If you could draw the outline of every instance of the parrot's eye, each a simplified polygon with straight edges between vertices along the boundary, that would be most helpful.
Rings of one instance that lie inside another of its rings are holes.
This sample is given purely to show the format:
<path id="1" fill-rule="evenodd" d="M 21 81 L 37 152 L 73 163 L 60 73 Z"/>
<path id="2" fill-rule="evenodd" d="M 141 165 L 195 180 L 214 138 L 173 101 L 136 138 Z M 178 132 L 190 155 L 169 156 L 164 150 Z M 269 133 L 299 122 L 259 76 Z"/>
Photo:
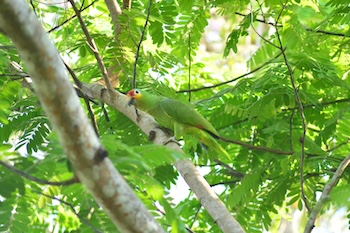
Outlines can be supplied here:
<path id="1" fill-rule="evenodd" d="M 136 94 L 140 94 L 140 91 L 139 90 L 135 90 L 134 93 Z"/>

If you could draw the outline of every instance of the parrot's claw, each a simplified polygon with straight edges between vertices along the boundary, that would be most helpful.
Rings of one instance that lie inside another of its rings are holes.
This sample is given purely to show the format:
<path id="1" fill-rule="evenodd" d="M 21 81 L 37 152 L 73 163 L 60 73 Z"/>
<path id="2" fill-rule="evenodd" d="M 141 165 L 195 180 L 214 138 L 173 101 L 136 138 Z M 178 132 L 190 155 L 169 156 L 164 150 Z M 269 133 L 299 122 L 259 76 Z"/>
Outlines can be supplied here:
<path id="1" fill-rule="evenodd" d="M 165 145 L 166 145 L 170 143 L 175 143 L 179 146 L 181 146 L 181 144 L 176 140 L 175 136 L 174 136 L 170 138 L 164 143 L 162 144 Z"/>

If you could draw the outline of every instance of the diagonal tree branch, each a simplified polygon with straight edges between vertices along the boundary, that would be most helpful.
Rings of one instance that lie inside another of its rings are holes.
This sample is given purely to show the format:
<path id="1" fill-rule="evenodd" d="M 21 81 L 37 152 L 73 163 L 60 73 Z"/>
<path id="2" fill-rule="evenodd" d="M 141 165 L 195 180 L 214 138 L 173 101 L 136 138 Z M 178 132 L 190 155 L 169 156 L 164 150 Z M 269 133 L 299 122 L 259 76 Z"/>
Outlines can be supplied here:
<path id="1" fill-rule="evenodd" d="M 0 28 L 12 41 L 18 50 L 21 57 L 27 68 L 32 79 L 34 88 L 45 111 L 56 132 L 64 150 L 75 169 L 76 175 L 108 215 L 121 232 L 165 232 L 135 194 L 115 168 L 107 156 L 107 152 L 102 146 L 88 120 L 77 96 L 69 80 L 62 60 L 50 39 L 26 1 L 22 0 L 1 0 L 0 5 Z"/>
<path id="2" fill-rule="evenodd" d="M 347 167 L 349 166 L 350 162 L 350 154 L 345 158 L 343 159 L 336 171 L 331 179 L 324 187 L 321 195 L 315 206 L 312 210 L 309 217 L 308 221 L 304 230 L 304 233 L 310 233 L 314 227 L 314 224 L 316 219 L 318 215 L 325 203 L 329 200 L 329 196 L 332 190 L 336 185 L 340 179 L 342 174 Z"/>
<path id="3" fill-rule="evenodd" d="M 206 180 L 200 175 L 196 168 L 190 160 L 178 160 L 174 165 L 196 196 L 206 210 L 218 225 L 224 233 L 233 232 L 242 233 L 244 231 L 240 225 L 231 215 L 226 208 L 224 204 L 210 187 Z M 125 108 L 128 104 L 128 100 L 126 96 L 118 92 L 114 91 L 112 96 L 107 92 L 103 86 L 95 83 L 96 84 L 83 84 L 83 90 L 89 97 L 98 99 L 121 112 L 138 125 L 143 132 L 147 135 L 154 134 L 153 143 L 162 145 L 166 144 L 168 147 L 183 153 L 178 144 L 169 140 L 169 135 L 161 130 L 159 126 L 151 116 L 139 110 L 137 115 L 133 107 Z M 118 101 L 112 101 L 117 95 Z"/>

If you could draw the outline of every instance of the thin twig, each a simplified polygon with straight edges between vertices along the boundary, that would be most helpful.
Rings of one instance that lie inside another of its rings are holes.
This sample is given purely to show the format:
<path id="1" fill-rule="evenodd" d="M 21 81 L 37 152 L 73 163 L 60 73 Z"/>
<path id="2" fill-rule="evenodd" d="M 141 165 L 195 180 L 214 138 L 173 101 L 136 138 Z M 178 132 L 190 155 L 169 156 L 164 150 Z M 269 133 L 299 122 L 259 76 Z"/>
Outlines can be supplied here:
<path id="1" fill-rule="evenodd" d="M 175 93 L 177 93 L 194 92 L 203 90 L 213 88 L 220 86 L 236 81 L 249 75 L 258 71 L 264 67 L 269 64 L 274 60 L 278 58 L 278 57 L 282 55 L 282 52 L 280 52 L 274 57 L 268 61 L 267 61 L 261 65 L 254 69 L 249 72 L 239 76 L 227 81 L 209 86 L 206 86 L 193 89 L 184 90 L 180 90 Z"/>
<path id="2" fill-rule="evenodd" d="M 31 5 L 36 16 L 37 16 L 37 12 L 33 2 L 33 0 L 30 0 L 30 5 Z"/>
<path id="3" fill-rule="evenodd" d="M 263 19 L 257 19 L 256 17 L 255 21 L 260 22 L 266 24 L 268 24 L 275 27 L 277 26 L 278 27 L 282 27 L 282 25 L 278 25 L 277 23 L 267 21 Z M 244 14 L 239 12 L 235 12 L 235 14 L 240 16 L 245 17 L 248 15 L 246 14 Z"/>
<path id="4" fill-rule="evenodd" d="M 292 110 L 289 123 L 290 129 L 288 130 L 290 130 L 289 134 L 290 144 L 290 150 L 293 151 L 293 119 L 295 114 L 295 110 Z"/>
<path id="5" fill-rule="evenodd" d="M 0 49 L 6 50 L 15 49 L 16 47 L 12 45 L 0 45 Z"/>
<path id="6" fill-rule="evenodd" d="M 334 36 L 346 37 L 350 37 L 349 35 L 345 35 L 344 33 L 339 33 L 333 32 L 322 30 L 315 30 L 311 28 L 309 28 L 305 26 L 305 30 L 308 31 L 323 34 Z M 255 21 L 270 25 L 276 27 L 283 27 L 283 25 L 281 24 L 276 23 L 267 21 L 263 19 L 255 19 Z M 235 14 L 244 17 L 248 15 L 239 12 L 235 12 Z"/>
<path id="7" fill-rule="evenodd" d="M 189 61 L 188 74 L 188 88 L 190 91 L 191 87 L 191 37 L 189 32 L 188 37 L 188 57 Z M 188 102 L 191 102 L 191 92 L 189 92 L 188 95 Z"/>
<path id="8" fill-rule="evenodd" d="M 235 170 L 229 165 L 223 162 L 218 159 L 213 160 L 219 165 L 227 169 L 229 174 L 233 176 L 241 179 L 242 178 L 246 175 L 245 174 L 236 170 Z"/>
<path id="9" fill-rule="evenodd" d="M 81 91 L 82 97 L 84 100 L 85 104 L 86 104 L 90 119 L 92 123 L 92 125 L 97 136 L 99 136 L 97 123 L 96 122 L 94 114 L 91 107 L 89 98 L 85 93 Z M 75 74 L 74 72 L 68 64 L 62 59 L 63 62 L 68 71 L 73 79 L 75 83 L 78 87 L 80 90 L 82 86 L 82 84 Z"/>
<path id="10" fill-rule="evenodd" d="M 82 88 L 82 84 L 80 80 L 78 79 L 73 70 L 62 58 L 62 60 L 66 68 L 70 74 L 73 79 L 74 83 L 78 86 L 77 87 L 81 89 Z"/>
<path id="11" fill-rule="evenodd" d="M 166 216 L 166 213 L 157 206 L 153 204 L 154 208 L 155 207 L 158 212 L 164 216 Z M 185 227 L 186 230 L 191 233 L 196 233 L 189 228 L 189 227 Z M 169 224 L 163 224 L 166 226 L 171 227 L 171 225 Z M 153 202 L 151 203 L 154 203 L 154 200 L 150 200 Z"/>
<path id="12" fill-rule="evenodd" d="M 148 6 L 146 19 L 141 35 L 140 40 L 137 46 L 137 50 L 135 56 L 134 68 L 133 73 L 132 88 L 136 88 L 136 81 L 137 69 L 137 65 L 139 57 L 141 47 L 144 37 L 145 32 L 148 24 L 151 8 L 152 2 L 152 0 L 149 1 L 149 6 Z"/>
<path id="13" fill-rule="evenodd" d="M 116 56 L 117 55 L 113 53 L 114 57 L 118 64 L 123 73 L 124 73 L 125 77 L 127 77 L 129 80 L 128 74 L 119 60 L 120 59 Z"/>
<path id="14" fill-rule="evenodd" d="M 279 49 L 279 47 L 271 42 L 271 41 L 268 40 L 259 33 L 254 26 L 253 22 L 254 16 L 254 14 L 253 13 L 249 14 L 251 15 L 251 24 L 250 24 L 255 33 L 263 40 L 268 44 L 269 44 L 274 47 L 278 49 Z M 263 10 L 260 7 L 261 11 Z"/>
<path id="15" fill-rule="evenodd" d="M 66 62 L 62 59 L 63 62 L 68 71 L 69 72 L 78 88 L 76 88 L 76 92 L 77 91 L 79 96 L 83 98 L 86 104 L 88 112 L 89 112 L 89 116 L 92 122 L 96 135 L 98 136 L 98 129 L 96 121 L 90 104 L 90 101 L 94 102 L 94 101 L 89 99 L 80 89 L 82 85 L 80 81 L 77 77 L 74 72 Z M 18 78 L 11 78 L 11 80 L 18 80 L 24 78 L 30 77 L 28 74 L 24 73 L 21 73 L 17 74 L 0 74 L 0 78 L 2 76 L 10 76 L 8 77 L 15 76 L 21 76 Z"/>
<path id="16" fill-rule="evenodd" d="M 202 206 L 200 203 L 199 206 L 197 210 L 193 219 L 193 221 L 189 226 L 190 230 L 192 228 L 199 214 L 200 210 L 202 207 Z"/>
<path id="17" fill-rule="evenodd" d="M 298 105 L 299 111 L 300 116 L 302 121 L 302 135 L 300 139 L 301 146 L 300 165 L 300 178 L 301 196 L 306 208 L 310 213 L 311 210 L 305 193 L 304 186 L 304 177 L 303 177 L 305 157 L 305 141 L 307 128 L 306 125 L 306 121 L 302 103 L 300 98 L 299 95 L 298 90 L 295 84 L 294 75 L 287 58 L 284 49 L 283 51 L 283 46 L 279 32 L 277 27 L 275 27 L 276 31 L 277 39 L 278 39 L 285 64 L 287 67 L 291 84 L 293 88 L 296 100 Z M 276 20 L 277 23 L 279 19 L 281 17 L 282 13 L 285 8 L 287 3 L 288 3 L 288 0 L 287 0 L 283 6 L 282 10 L 281 11 Z"/>
<path id="18" fill-rule="evenodd" d="M 343 99 L 335 100 L 322 102 L 315 104 L 314 103 L 308 104 L 303 104 L 303 109 L 317 107 L 332 105 L 333 104 L 346 103 L 350 102 L 350 98 L 347 98 Z M 216 129 L 219 130 L 228 126 L 232 126 L 240 124 L 252 119 L 256 119 L 256 117 L 251 117 L 253 118 L 246 117 L 248 118 L 242 119 L 232 123 L 230 122 L 227 124 L 223 125 L 219 128 Z M 295 106 L 297 107 L 289 108 L 284 108 L 280 110 L 283 112 L 290 111 L 294 111 L 299 109 L 299 106 Z M 197 101 L 196 104 L 197 104 L 206 100 L 214 99 L 213 98 L 212 96 L 211 98 L 200 100 L 202 101 Z M 217 97 L 217 95 L 214 95 L 214 97 Z"/>
<path id="19" fill-rule="evenodd" d="M 348 166 L 350 162 L 350 154 L 345 158 L 343 159 L 336 171 L 329 182 L 324 186 L 322 193 L 314 208 L 312 210 L 309 217 L 308 221 L 304 230 L 304 233 L 310 233 L 314 227 L 314 224 L 317 217 L 319 213 L 324 205 L 329 199 L 330 194 L 332 190 L 336 185 L 340 179 L 342 174 L 344 171 Z"/>
<path id="20" fill-rule="evenodd" d="M 263 10 L 263 8 L 262 3 L 261 3 L 257 0 L 256 1 L 259 6 L 259 10 L 261 11 L 261 15 L 262 15 L 264 21 L 266 21 L 265 14 Z"/>
<path id="21" fill-rule="evenodd" d="M 334 104 L 343 103 L 348 103 L 350 102 L 350 98 L 343 98 L 345 99 L 341 99 L 326 101 L 315 104 L 313 103 L 308 104 L 304 104 L 303 106 L 304 110 L 305 108 L 316 107 L 326 106 Z M 291 108 L 287 108 L 282 111 L 286 111 L 295 110 L 299 108 L 298 106 Z"/>
<path id="22" fill-rule="evenodd" d="M 9 78 L 13 81 L 17 80 L 21 80 L 21 79 L 30 77 L 28 74 L 24 73 L 7 74 L 6 74 L 7 73 L 3 74 L 0 74 L 0 77 L 18 77 L 16 78 Z"/>
<path id="23" fill-rule="evenodd" d="M 347 140 L 331 148 L 327 150 L 327 152 L 331 152 L 337 149 L 342 146 L 347 144 L 350 143 L 350 138 L 347 139 Z"/>
<path id="24" fill-rule="evenodd" d="M 56 200 L 65 205 L 69 207 L 74 214 L 79 218 L 82 223 L 90 227 L 94 232 L 98 233 L 102 233 L 102 231 L 101 231 L 92 225 L 89 221 L 85 219 L 81 216 L 79 214 L 75 209 L 73 205 L 72 204 L 65 201 L 59 198 L 52 196 L 49 195 L 44 193 L 33 190 L 32 191 L 34 192 L 51 199 L 54 200 Z"/>
<path id="25" fill-rule="evenodd" d="M 234 144 L 239 145 L 246 148 L 253 150 L 263 151 L 272 153 L 282 155 L 291 155 L 295 153 L 292 151 L 284 151 L 271 148 L 261 146 L 257 146 L 243 142 L 242 141 L 234 140 L 226 138 L 219 136 L 215 136 L 219 139 L 225 142 Z"/>
<path id="26" fill-rule="evenodd" d="M 98 49 L 85 24 L 81 16 L 81 12 L 80 11 L 76 6 L 74 0 L 68 0 L 71 4 L 75 13 L 76 13 L 78 19 L 81 27 L 87 39 L 88 44 L 93 52 L 96 60 L 98 64 L 100 69 L 108 91 L 114 90 L 113 89 L 112 85 L 108 76 L 108 73 L 103 61 L 98 51 Z"/>
<path id="27" fill-rule="evenodd" d="M 220 185 L 233 185 L 238 183 L 240 181 L 238 180 L 232 180 L 230 181 L 223 181 L 215 183 L 210 184 L 210 187 L 214 187 Z"/>
<path id="28" fill-rule="evenodd" d="M 282 16 L 282 12 L 283 13 L 285 8 L 286 8 L 288 1 L 289 0 L 286 0 L 284 4 L 283 3 L 282 8 L 277 17 L 275 20 L 276 24 L 277 25 L 281 16 Z M 275 27 L 277 31 L 277 26 L 275 26 Z"/>
<path id="29" fill-rule="evenodd" d="M 51 33 L 51 32 L 56 30 L 58 29 L 67 23 L 71 20 L 77 17 L 77 15 L 74 15 L 64 21 L 58 25 L 57 25 L 49 30 L 48 32 L 47 30 L 47 33 Z M 80 12 L 84 11 L 85 10 L 91 6 L 98 1 L 100 0 L 95 0 L 88 5 L 81 9 Z"/>
<path id="30" fill-rule="evenodd" d="M 70 179 L 65 181 L 61 181 L 57 182 L 40 179 L 29 174 L 17 168 L 2 161 L 0 161 L 0 165 L 21 176 L 31 181 L 38 183 L 38 184 L 56 186 L 65 186 L 70 185 L 76 183 L 80 182 L 79 181 L 75 176 Z"/>

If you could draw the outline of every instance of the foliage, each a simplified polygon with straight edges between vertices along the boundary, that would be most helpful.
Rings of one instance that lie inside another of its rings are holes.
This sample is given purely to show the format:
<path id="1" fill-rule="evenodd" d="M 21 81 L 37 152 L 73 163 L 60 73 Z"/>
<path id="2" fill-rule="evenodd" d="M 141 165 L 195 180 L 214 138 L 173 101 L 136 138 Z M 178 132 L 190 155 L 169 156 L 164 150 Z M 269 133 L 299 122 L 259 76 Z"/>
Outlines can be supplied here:
<path id="1" fill-rule="evenodd" d="M 349 153 L 350 127 L 349 29 L 350 14 L 348 1 L 333 0 L 325 1 L 288 1 L 282 6 L 280 1 L 267 0 L 261 5 L 247 1 L 216 0 L 212 1 L 168 1 L 154 1 L 151 7 L 149 21 L 137 64 L 137 85 L 171 97 L 193 102 L 200 113 L 209 119 L 223 137 L 242 141 L 251 145 L 292 153 L 288 155 L 277 154 L 263 149 L 243 147 L 232 143 L 220 142 L 232 157 L 231 161 L 219 155 L 220 163 L 205 156 L 206 150 L 194 140 L 189 140 L 185 148 L 191 158 L 207 172 L 205 177 L 210 184 L 218 188 L 221 198 L 238 221 L 249 232 L 260 232 L 280 224 L 272 218 L 280 212 L 289 213 L 293 205 L 305 210 L 301 195 L 300 167 L 304 159 L 303 174 L 305 195 L 310 207 L 314 206 L 319 192 L 334 173 L 341 160 Z M 113 162 L 148 208 L 170 232 L 187 232 L 185 226 L 196 232 L 219 232 L 218 227 L 192 195 L 178 203 L 171 198 L 171 188 L 178 176 L 171 163 L 180 156 L 163 147 L 150 144 L 147 137 L 126 117 L 107 106 L 91 103 L 103 144 L 107 149 Z M 15 67 L 24 65 L 12 43 L 0 33 L 0 139 L 3 144 L 0 148 L 0 160 L 5 162 L 30 175 L 46 181 L 70 180 L 73 172 L 37 99 L 22 71 Z M 115 232 L 114 226 L 102 210 L 80 184 L 57 186 L 39 184 L 0 165 L 0 232 L 39 232 L 56 228 L 55 232 L 91 232 L 97 229 L 103 232 Z M 108 11 L 103 1 L 76 1 L 84 4 L 83 19 L 96 43 L 107 67 L 115 67 L 114 72 L 120 71 L 118 90 L 124 93 L 130 89 L 137 46 L 145 23 L 149 1 L 134 1 L 130 10 L 124 10 L 118 21 L 120 31 L 116 42 Z M 62 56 L 71 65 L 80 81 L 90 83 L 102 77 L 83 33 L 71 8 L 60 2 L 56 5 L 41 1 L 31 1 L 39 18 Z M 341 180 L 332 192 L 330 206 L 350 208 L 348 200 L 350 170 L 346 169 Z M 213 36 L 218 37 L 220 48 L 212 52 L 210 48 Z M 191 92 L 183 90 L 207 87 L 216 84 L 220 85 Z M 241 78 L 237 78 L 247 70 L 254 72 Z M 300 105 L 302 103 L 305 119 L 301 118 Z M 303 122 L 306 126 L 306 135 L 303 139 Z M 296 92 L 299 96 L 300 104 L 296 98 Z M 291 66 L 292 76 L 287 67 Z"/>

